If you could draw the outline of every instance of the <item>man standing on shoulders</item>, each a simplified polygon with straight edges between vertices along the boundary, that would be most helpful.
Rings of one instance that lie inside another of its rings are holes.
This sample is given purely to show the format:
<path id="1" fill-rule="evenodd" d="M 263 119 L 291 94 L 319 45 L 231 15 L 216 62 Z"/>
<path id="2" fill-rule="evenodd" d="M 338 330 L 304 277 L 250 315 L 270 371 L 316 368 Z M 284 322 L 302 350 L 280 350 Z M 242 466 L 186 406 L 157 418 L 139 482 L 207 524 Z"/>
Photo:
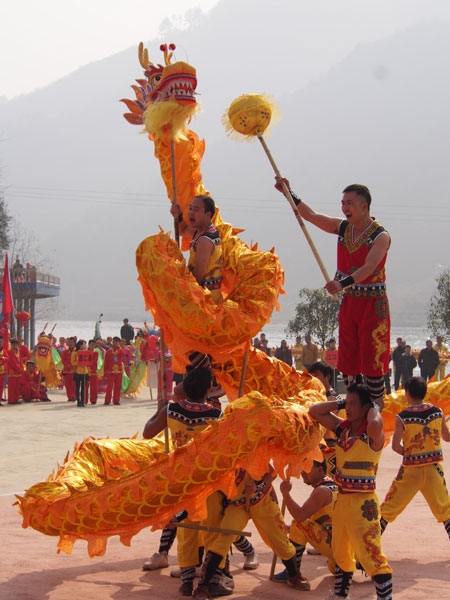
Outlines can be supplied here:
<path id="1" fill-rule="evenodd" d="M 448 361 L 448 348 L 444 343 L 443 345 L 443 340 L 441 336 L 437 336 L 437 340 L 435 346 L 434 344 L 433 349 L 437 351 L 439 356 L 439 364 L 437 368 L 435 373 L 435 377 L 436 381 L 443 380 L 445 376 L 446 365 Z"/>
<path id="2" fill-rule="evenodd" d="M 369 190 L 365 185 L 351 184 L 344 189 L 341 204 L 345 219 L 331 217 L 316 212 L 290 191 L 302 218 L 328 233 L 338 235 L 338 256 L 335 280 L 328 282 L 325 287 L 330 294 L 345 293 L 339 314 L 339 355 L 337 369 L 342 372 L 347 385 L 353 382 L 358 374 L 366 376 L 371 399 L 383 406 L 384 400 L 384 375 L 388 372 L 390 347 L 390 317 L 385 281 L 385 264 L 390 242 L 390 237 L 386 230 L 370 215 L 371 195 Z M 276 188 L 282 192 L 282 181 L 289 187 L 289 181 L 277 179 Z"/>
<path id="3" fill-rule="evenodd" d="M 120 330 L 121 339 L 125 340 L 127 345 L 129 345 L 133 340 L 135 336 L 134 332 L 134 328 L 130 325 L 128 320 L 126 317 L 123 321 L 123 325 Z"/>
<path id="4" fill-rule="evenodd" d="M 218 230 L 212 222 L 216 209 L 214 201 L 210 196 L 203 194 L 193 198 L 188 210 L 188 225 L 184 220 L 181 206 L 175 202 L 171 206 L 171 214 L 178 219 L 180 234 L 185 238 L 190 239 L 190 254 L 188 268 L 198 282 L 200 286 L 210 290 L 212 299 L 219 303 L 222 299 L 221 291 L 223 258 L 221 240 Z"/>
<path id="5" fill-rule="evenodd" d="M 378 600 L 392 600 L 392 571 L 381 549 L 380 509 L 376 490 L 376 474 L 385 439 L 382 420 L 378 406 L 372 401 L 367 387 L 356 383 L 348 387 L 346 400 L 330 401 L 315 404 L 309 408 L 310 415 L 322 425 L 336 433 L 336 482 L 339 490 L 333 513 L 332 522 L 333 533 L 332 544 L 333 555 L 336 562 L 335 587 L 330 600 L 349 598 L 349 591 L 355 566 L 355 554 L 363 568 L 374 581 Z M 345 407 L 347 419 L 341 419 L 333 412 Z"/>
<path id="6" fill-rule="evenodd" d="M 437 351 L 433 349 L 431 340 L 426 340 L 426 347 L 420 351 L 418 359 L 418 364 L 420 368 L 421 372 L 421 376 L 425 379 L 426 382 L 433 377 L 437 368 L 439 364 L 439 355 Z"/>
<path id="7" fill-rule="evenodd" d="M 123 350 L 120 346 L 121 340 L 119 337 L 115 336 L 112 341 L 112 347 L 107 350 L 104 361 L 104 371 L 107 382 L 104 404 L 109 405 L 111 402 L 111 397 L 112 397 L 114 405 L 120 405 L 120 394 L 122 382 L 123 367 L 123 363 L 125 355 Z"/>

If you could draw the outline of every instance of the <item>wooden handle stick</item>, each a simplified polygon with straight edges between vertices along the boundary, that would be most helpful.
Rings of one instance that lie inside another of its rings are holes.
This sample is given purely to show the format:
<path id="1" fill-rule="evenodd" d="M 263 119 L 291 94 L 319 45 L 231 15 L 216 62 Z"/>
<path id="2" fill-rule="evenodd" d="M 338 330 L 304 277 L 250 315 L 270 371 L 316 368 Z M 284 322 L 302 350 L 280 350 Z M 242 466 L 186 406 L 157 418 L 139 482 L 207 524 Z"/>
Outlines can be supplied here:
<path id="1" fill-rule="evenodd" d="M 290 204 L 293 211 L 317 262 L 326 282 L 330 281 L 329 275 L 310 235 L 302 218 L 299 213 L 288 187 L 282 182 L 283 191 Z M 257 136 L 270 162 L 277 177 L 281 178 L 280 172 L 263 137 L 262 133 L 258 133 Z M 338 300 L 337 295 L 333 294 L 333 299 L 337 304 Z"/>
<path id="2" fill-rule="evenodd" d="M 167 394 L 166 375 L 165 352 L 164 331 L 161 327 L 160 332 L 160 365 L 161 387 L 161 400 L 158 404 L 158 408 L 165 408 L 167 404 Z M 164 433 L 165 453 L 168 454 L 169 452 L 169 439 L 168 428 L 165 426 Z"/>
<path id="3" fill-rule="evenodd" d="M 173 139 L 170 140 L 171 160 L 172 184 L 172 203 L 177 203 L 177 197 L 176 174 L 175 147 L 175 144 Z M 178 217 L 174 217 L 174 224 L 175 240 L 179 248 L 180 246 L 180 241 L 178 221 Z"/>
<path id="4" fill-rule="evenodd" d="M 181 522 L 176 525 L 176 527 L 188 528 L 189 529 L 205 531 L 217 533 L 227 535 L 234 535 L 238 536 L 251 537 L 252 533 L 247 531 L 242 531 L 230 529 L 224 529 L 213 527 L 209 527 L 192 523 Z"/>

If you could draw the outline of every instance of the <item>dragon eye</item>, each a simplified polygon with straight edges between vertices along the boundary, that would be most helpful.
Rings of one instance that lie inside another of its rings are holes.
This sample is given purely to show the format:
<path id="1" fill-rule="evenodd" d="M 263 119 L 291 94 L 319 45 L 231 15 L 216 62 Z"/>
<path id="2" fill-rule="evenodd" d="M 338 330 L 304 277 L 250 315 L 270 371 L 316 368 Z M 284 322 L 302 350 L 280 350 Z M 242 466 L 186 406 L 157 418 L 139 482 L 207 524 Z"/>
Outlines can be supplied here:
<path id="1" fill-rule="evenodd" d="M 158 74 L 154 76 L 153 80 L 155 83 L 159 82 L 162 76 L 161 74 Z"/>

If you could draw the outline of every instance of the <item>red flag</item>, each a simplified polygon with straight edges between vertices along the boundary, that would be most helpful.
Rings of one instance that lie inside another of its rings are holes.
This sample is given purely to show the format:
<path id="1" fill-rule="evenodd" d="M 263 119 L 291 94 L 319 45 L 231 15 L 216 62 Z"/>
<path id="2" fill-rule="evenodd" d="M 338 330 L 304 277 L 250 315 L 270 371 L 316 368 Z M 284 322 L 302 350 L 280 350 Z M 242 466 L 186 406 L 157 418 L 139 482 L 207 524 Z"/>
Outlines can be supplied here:
<path id="1" fill-rule="evenodd" d="M 10 275 L 8 259 L 8 255 L 6 252 L 5 256 L 5 260 L 3 278 L 1 289 L 1 313 L 2 317 L 0 320 L 1 322 L 5 322 L 9 324 L 10 314 L 14 309 L 13 301 L 12 297 Z"/>

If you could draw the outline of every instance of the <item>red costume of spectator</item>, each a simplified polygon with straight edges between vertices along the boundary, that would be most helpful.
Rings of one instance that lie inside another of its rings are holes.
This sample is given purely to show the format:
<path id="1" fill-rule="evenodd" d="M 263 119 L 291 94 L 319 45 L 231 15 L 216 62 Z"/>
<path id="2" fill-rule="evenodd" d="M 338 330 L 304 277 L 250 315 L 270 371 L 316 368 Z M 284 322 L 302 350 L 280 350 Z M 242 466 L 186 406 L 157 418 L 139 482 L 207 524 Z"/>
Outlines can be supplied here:
<path id="1" fill-rule="evenodd" d="M 389 303 L 386 295 L 385 270 L 386 254 L 371 275 L 362 282 L 356 283 L 344 289 L 344 297 L 339 314 L 339 351 L 337 369 L 345 374 L 354 376 L 360 374 L 370 377 L 379 377 L 388 372 L 390 345 L 390 326 Z M 356 240 L 352 239 L 353 227 L 345 220 L 340 223 L 338 242 L 336 279 L 341 280 L 350 275 L 365 264 L 367 256 L 375 241 L 385 230 L 375 219 L 369 226 Z"/>
<path id="2" fill-rule="evenodd" d="M 8 353 L 7 369 L 8 381 L 8 404 L 18 403 L 20 397 L 21 377 L 23 373 L 23 366 L 19 350 L 16 352 L 11 348 Z"/>
<path id="3" fill-rule="evenodd" d="M 30 352 L 27 346 L 23 343 L 19 344 L 19 350 L 20 356 L 22 360 L 22 364 L 25 365 L 28 360 L 30 360 Z"/>
<path id="4" fill-rule="evenodd" d="M 23 373 L 21 379 L 21 394 L 24 401 L 28 402 L 34 400 L 38 400 L 47 399 L 47 389 L 41 382 L 42 377 L 38 370 L 34 368 L 32 373 L 27 368 Z"/>
<path id="5" fill-rule="evenodd" d="M 107 350 L 105 355 L 104 366 L 104 371 L 107 381 L 107 386 L 105 396 L 105 404 L 110 404 L 112 396 L 113 404 L 120 404 L 120 393 L 122 382 L 123 362 L 125 354 L 122 348 L 119 347 L 116 349 L 112 347 Z"/>
<path id="6" fill-rule="evenodd" d="M 5 383 L 7 371 L 7 366 L 8 356 L 4 348 L 0 349 L 0 400 L 3 399 L 3 394 L 5 386 Z"/>
<path id="7" fill-rule="evenodd" d="M 63 378 L 68 400 L 71 401 L 75 401 L 76 397 L 75 392 L 74 367 L 71 360 L 72 350 L 66 349 L 61 353 L 61 358 L 63 365 Z"/>
<path id="8" fill-rule="evenodd" d="M 98 375 L 97 371 L 98 367 L 98 362 L 99 354 L 95 349 L 93 352 L 93 365 L 89 366 L 89 379 L 86 383 L 86 405 L 90 400 L 91 404 L 96 404 L 98 397 Z"/>

